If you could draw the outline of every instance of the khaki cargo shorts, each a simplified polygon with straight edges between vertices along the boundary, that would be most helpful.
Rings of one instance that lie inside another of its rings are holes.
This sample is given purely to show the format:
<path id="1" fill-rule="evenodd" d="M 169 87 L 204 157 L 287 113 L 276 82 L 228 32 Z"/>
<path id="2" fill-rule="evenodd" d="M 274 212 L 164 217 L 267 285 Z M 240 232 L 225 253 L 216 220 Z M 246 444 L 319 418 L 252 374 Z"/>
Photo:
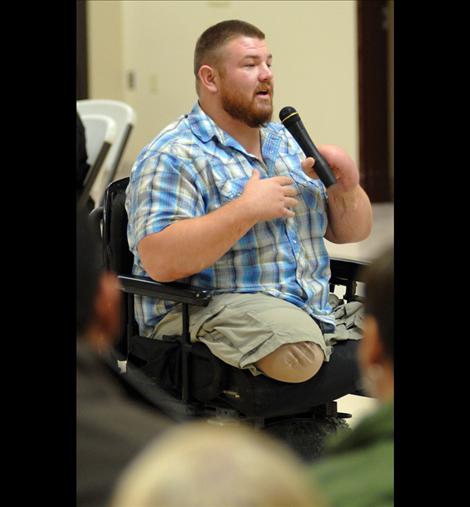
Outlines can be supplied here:
<path id="1" fill-rule="evenodd" d="M 284 300 L 262 293 L 228 293 L 213 296 L 207 307 L 190 306 L 190 331 L 191 341 L 200 341 L 207 345 L 213 354 L 225 362 L 237 368 L 248 369 L 255 375 L 263 373 L 253 364 L 284 344 L 302 342 L 313 342 L 319 345 L 324 352 L 326 362 L 330 358 L 335 341 L 345 339 L 359 339 L 360 333 L 351 333 L 343 327 L 332 333 L 323 333 L 318 323 L 303 310 L 295 305 Z M 177 305 L 158 323 L 151 336 L 153 338 L 182 334 L 182 305 Z"/>

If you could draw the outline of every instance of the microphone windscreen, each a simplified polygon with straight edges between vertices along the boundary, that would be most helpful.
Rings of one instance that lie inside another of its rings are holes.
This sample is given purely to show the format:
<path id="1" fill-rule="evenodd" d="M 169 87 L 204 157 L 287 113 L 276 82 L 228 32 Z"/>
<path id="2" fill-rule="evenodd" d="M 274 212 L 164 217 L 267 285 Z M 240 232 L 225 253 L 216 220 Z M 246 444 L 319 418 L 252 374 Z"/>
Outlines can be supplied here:
<path id="1" fill-rule="evenodd" d="M 280 110 L 279 115 L 281 122 L 283 122 L 290 116 L 294 114 L 298 114 L 295 108 L 294 108 L 290 106 L 285 106 Z"/>

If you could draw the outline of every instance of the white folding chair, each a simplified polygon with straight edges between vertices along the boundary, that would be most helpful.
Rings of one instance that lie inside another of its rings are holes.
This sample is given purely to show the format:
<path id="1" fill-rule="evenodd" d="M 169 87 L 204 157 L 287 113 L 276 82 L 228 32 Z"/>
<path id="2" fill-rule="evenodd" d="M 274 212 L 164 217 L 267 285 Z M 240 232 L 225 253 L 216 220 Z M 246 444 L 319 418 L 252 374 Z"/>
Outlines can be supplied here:
<path id="1" fill-rule="evenodd" d="M 98 206 L 103 200 L 106 187 L 113 181 L 115 177 L 131 132 L 136 120 L 136 115 L 134 109 L 127 104 L 121 101 L 102 99 L 88 99 L 77 101 L 77 109 L 80 115 L 97 114 L 108 116 L 113 119 L 116 125 L 116 138 L 106 158 L 103 168 L 97 181 L 92 191 L 92 196 Z"/>
<path id="2" fill-rule="evenodd" d="M 83 189 L 79 199 L 80 205 L 85 203 L 89 195 L 93 196 L 91 191 L 98 176 L 105 160 L 116 138 L 116 124 L 114 120 L 107 116 L 96 114 L 79 114 L 85 130 L 86 146 L 88 158 L 88 162 L 91 166 L 85 179 Z"/>

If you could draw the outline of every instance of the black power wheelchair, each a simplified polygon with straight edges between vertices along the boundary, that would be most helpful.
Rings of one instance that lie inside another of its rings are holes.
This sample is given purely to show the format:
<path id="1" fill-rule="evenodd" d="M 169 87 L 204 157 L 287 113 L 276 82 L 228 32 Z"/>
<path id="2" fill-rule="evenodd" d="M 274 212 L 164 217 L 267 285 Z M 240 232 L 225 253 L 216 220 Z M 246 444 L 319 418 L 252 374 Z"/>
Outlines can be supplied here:
<path id="1" fill-rule="evenodd" d="M 124 362 L 126 379 L 153 400 L 156 392 L 164 395 L 184 419 L 203 418 L 220 421 L 242 421 L 273 434 L 283 440 L 305 459 L 315 458 L 322 452 L 325 436 L 341 427 L 347 427 L 345 420 L 351 415 L 337 412 L 336 399 L 348 394 L 361 394 L 358 363 L 356 357 L 358 343 L 355 339 L 336 343 L 331 358 L 311 380 L 296 384 L 280 382 L 262 375 L 254 376 L 249 371 L 236 368 L 221 361 L 201 342 L 191 343 L 189 333 L 189 305 L 207 305 L 211 297 L 211 291 L 175 282 L 161 283 L 148 278 L 132 275 L 133 256 L 128 247 L 127 238 L 127 214 L 125 210 L 125 191 L 130 178 L 123 178 L 110 184 L 106 190 L 103 208 L 95 209 L 95 220 L 101 221 L 104 261 L 105 267 L 117 274 L 124 292 L 122 315 L 123 319 L 122 334 L 113 352 L 115 360 Z M 134 294 L 173 301 L 182 305 L 183 331 L 181 336 L 165 336 L 158 340 L 140 336 L 134 316 Z M 345 286 L 344 301 L 362 300 L 356 293 L 363 263 L 332 258 L 331 267 L 330 291 L 339 285 Z"/>

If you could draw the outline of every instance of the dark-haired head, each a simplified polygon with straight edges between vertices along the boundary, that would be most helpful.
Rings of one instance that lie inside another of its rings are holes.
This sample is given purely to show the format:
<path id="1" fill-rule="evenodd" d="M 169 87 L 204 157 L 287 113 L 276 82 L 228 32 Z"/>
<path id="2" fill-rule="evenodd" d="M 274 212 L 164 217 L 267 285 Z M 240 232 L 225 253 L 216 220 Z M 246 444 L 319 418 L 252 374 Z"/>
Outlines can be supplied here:
<path id="1" fill-rule="evenodd" d="M 102 272 L 102 265 L 99 253 L 99 244 L 91 226 L 87 212 L 82 206 L 77 209 L 76 234 L 76 290 L 77 312 L 77 332 L 80 336 L 83 334 L 94 318 L 94 302 L 98 291 L 99 279 Z"/>
<path id="2" fill-rule="evenodd" d="M 364 322 L 363 337 L 359 346 L 358 352 L 363 388 L 367 393 L 383 402 L 393 399 L 394 393 L 394 254 L 393 247 L 389 247 L 366 268 L 364 279 L 366 287 L 365 317 Z"/>
<path id="3" fill-rule="evenodd" d="M 116 276 L 112 273 L 105 270 L 103 266 L 98 234 L 91 225 L 88 213 L 85 209 L 80 207 L 77 211 L 76 219 L 76 285 L 77 337 L 85 338 L 98 350 L 103 350 L 113 341 L 118 331 L 120 323 L 120 296 Z"/>
<path id="4" fill-rule="evenodd" d="M 365 313 L 375 318 L 378 326 L 379 335 L 384 347 L 385 352 L 388 358 L 393 361 L 394 352 L 394 253 L 393 246 L 388 248 L 369 265 L 365 272 L 366 299 L 365 306 Z"/>

